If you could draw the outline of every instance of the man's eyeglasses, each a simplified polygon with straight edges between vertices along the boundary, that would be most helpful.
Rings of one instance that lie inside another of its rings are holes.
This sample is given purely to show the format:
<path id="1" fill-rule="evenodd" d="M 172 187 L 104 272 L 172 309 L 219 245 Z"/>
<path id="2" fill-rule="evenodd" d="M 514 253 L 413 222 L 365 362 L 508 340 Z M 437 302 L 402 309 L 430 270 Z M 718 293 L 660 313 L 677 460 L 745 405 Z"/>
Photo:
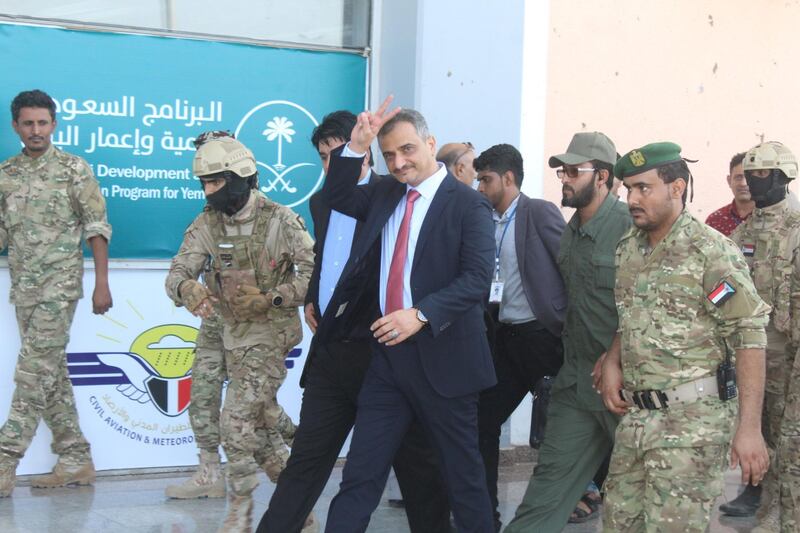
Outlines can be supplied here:
<path id="1" fill-rule="evenodd" d="M 458 163 L 461 158 L 466 155 L 469 151 L 474 150 L 474 147 L 471 142 L 462 142 L 461 144 L 465 145 L 466 149 L 457 156 L 452 164 L 454 168 Z"/>
<path id="2" fill-rule="evenodd" d="M 596 172 L 597 169 L 593 168 L 584 168 L 570 167 L 566 167 L 561 169 L 557 169 L 556 172 L 558 179 L 562 179 L 566 176 L 572 179 L 577 178 L 581 172 Z"/>

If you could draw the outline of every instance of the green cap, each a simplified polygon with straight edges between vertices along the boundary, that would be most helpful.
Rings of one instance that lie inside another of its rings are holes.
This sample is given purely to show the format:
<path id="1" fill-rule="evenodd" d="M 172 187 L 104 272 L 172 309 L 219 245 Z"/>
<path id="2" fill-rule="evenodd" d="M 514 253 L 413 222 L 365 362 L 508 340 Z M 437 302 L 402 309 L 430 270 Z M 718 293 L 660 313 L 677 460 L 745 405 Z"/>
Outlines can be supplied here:
<path id="1" fill-rule="evenodd" d="M 649 170 L 682 160 L 680 146 L 671 142 L 659 142 L 649 144 L 640 148 L 632 150 L 620 158 L 616 163 L 614 167 L 614 176 L 620 179 L 630 176 L 642 173 Z"/>
<path id="2" fill-rule="evenodd" d="M 554 168 L 565 165 L 575 165 L 587 162 L 587 161 L 596 160 L 613 165 L 617 161 L 618 155 L 614 144 L 605 134 L 598 132 L 582 132 L 574 135 L 567 149 L 566 153 L 550 157 L 549 162 L 549 167 Z"/>

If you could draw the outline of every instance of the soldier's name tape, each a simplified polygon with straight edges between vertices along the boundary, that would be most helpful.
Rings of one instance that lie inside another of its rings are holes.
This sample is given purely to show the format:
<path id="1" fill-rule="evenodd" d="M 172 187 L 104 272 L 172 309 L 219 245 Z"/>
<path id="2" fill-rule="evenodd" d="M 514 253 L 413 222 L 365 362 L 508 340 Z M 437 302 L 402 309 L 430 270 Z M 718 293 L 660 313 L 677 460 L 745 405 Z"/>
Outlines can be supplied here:
<path id="1" fill-rule="evenodd" d="M 643 409 L 662 409 L 692 402 L 704 397 L 718 393 L 717 376 L 707 376 L 664 391 L 654 390 L 634 391 L 620 390 L 620 395 L 625 401 Z"/>

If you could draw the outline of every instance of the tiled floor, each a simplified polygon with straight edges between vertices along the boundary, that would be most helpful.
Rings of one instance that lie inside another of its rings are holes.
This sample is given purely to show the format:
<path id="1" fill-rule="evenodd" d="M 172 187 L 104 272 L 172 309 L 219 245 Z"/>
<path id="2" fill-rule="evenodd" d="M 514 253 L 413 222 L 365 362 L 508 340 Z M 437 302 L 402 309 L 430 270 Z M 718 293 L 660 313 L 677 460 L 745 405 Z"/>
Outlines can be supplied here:
<path id="1" fill-rule="evenodd" d="M 79 533 L 85 532 L 168 533 L 216 532 L 225 511 L 225 501 L 221 499 L 185 501 L 166 500 L 163 489 L 168 485 L 185 479 L 189 473 L 113 476 L 102 476 L 94 487 L 46 490 L 32 489 L 22 480 L 10 498 L 0 499 L 0 533 L 58 532 Z M 501 469 L 499 495 L 504 522 L 510 519 L 525 490 L 533 464 L 527 463 Z M 402 533 L 408 531 L 403 510 L 388 507 L 385 498 L 373 516 L 368 532 Z M 728 519 L 715 514 L 711 528 L 712 532 L 747 532 L 755 525 L 751 519 Z M 337 467 L 315 509 L 317 516 L 324 522 L 328 505 L 337 489 L 342 470 Z M 261 516 L 273 491 L 273 485 L 264 477 L 255 495 L 256 505 L 256 520 Z M 581 525 L 568 526 L 564 531 L 570 533 L 601 531 L 601 522 L 597 520 Z M 735 472 L 730 472 L 726 479 L 726 495 L 729 499 L 737 494 L 738 486 Z"/>

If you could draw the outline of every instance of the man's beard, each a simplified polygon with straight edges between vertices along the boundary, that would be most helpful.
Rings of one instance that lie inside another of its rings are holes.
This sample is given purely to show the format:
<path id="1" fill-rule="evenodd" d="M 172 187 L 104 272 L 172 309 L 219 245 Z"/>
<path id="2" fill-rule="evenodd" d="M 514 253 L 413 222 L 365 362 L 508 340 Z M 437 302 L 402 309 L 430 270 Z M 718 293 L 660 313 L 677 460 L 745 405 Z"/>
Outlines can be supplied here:
<path id="1" fill-rule="evenodd" d="M 595 195 L 595 180 L 594 178 L 580 189 L 576 190 L 572 187 L 565 185 L 562 189 L 562 198 L 561 205 L 565 207 L 582 208 L 590 204 Z M 563 188 L 565 188 L 568 187 L 574 192 L 570 199 L 563 195 Z"/>

